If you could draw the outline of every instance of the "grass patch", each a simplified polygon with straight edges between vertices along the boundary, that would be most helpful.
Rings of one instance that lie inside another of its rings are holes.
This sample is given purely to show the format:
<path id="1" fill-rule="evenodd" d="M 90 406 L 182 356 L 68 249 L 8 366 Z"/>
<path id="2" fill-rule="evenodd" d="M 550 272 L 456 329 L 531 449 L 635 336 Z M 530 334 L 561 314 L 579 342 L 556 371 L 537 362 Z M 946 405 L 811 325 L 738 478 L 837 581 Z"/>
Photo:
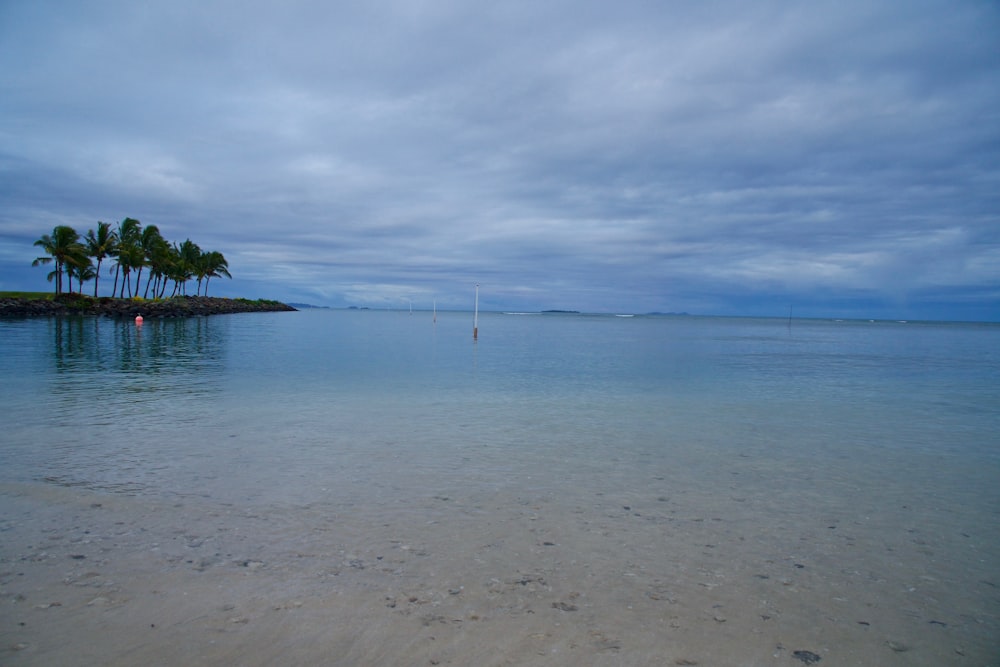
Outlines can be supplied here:
<path id="1" fill-rule="evenodd" d="M 0 291 L 0 298 L 12 298 L 37 299 L 52 300 L 53 293 L 49 292 L 38 292 L 16 291 Z"/>
<path id="2" fill-rule="evenodd" d="M 253 300 L 245 298 L 238 297 L 234 299 L 234 301 L 252 304 L 271 305 L 284 305 L 280 301 L 264 299 L 259 299 Z"/>

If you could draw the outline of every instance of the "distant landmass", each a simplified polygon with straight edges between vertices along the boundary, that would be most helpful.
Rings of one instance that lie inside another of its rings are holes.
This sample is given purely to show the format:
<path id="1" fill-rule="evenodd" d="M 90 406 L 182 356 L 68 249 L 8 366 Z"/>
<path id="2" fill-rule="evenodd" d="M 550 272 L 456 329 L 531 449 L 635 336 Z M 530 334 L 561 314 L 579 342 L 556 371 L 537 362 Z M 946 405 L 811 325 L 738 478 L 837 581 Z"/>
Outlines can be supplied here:
<path id="1" fill-rule="evenodd" d="M 312 304 L 304 303 L 287 302 L 287 305 L 299 310 L 306 309 L 331 309 L 331 306 L 320 306 Z M 554 309 L 546 309 L 548 310 L 536 311 L 541 314 L 580 314 L 583 312 L 578 310 Z M 655 311 L 644 313 L 648 316 L 689 316 L 689 312 L 665 312 Z M 368 310 L 371 308 L 364 306 L 349 306 L 345 309 L 352 310 Z"/>
<path id="2" fill-rule="evenodd" d="M 649 316 L 689 316 L 689 312 L 663 312 L 656 311 L 644 313 Z M 572 310 L 549 309 L 551 310 L 547 310 L 539 311 L 543 314 L 580 314 L 582 311 Z"/>

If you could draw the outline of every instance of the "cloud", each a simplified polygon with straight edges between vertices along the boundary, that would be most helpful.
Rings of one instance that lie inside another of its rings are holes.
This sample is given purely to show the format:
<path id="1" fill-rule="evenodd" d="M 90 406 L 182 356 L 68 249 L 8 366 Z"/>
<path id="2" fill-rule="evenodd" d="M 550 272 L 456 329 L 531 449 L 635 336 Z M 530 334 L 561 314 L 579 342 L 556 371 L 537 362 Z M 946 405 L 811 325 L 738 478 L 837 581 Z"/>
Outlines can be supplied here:
<path id="1" fill-rule="evenodd" d="M 751 314 L 796 299 L 840 309 L 836 294 L 865 294 L 854 314 L 905 307 L 928 316 L 955 317 L 937 293 L 985 312 L 996 308 L 1000 123 L 1000 10 L 974 1 L 755 3 L 572 2 L 497 3 L 397 0 L 356 6 L 321 2 L 96 2 L 86 6 L 51 0 L 0 7 L 0 58 L 17 65 L 0 72 L 0 287 L 43 288 L 40 273 L 23 264 L 32 239 L 67 220 L 83 231 L 100 219 L 139 218 L 177 241 L 187 237 L 226 254 L 234 277 L 214 289 L 341 305 L 413 294 L 462 305 L 470 285 L 481 280 L 486 304 L 521 310 L 559 305 L 584 310 L 682 310 Z"/>

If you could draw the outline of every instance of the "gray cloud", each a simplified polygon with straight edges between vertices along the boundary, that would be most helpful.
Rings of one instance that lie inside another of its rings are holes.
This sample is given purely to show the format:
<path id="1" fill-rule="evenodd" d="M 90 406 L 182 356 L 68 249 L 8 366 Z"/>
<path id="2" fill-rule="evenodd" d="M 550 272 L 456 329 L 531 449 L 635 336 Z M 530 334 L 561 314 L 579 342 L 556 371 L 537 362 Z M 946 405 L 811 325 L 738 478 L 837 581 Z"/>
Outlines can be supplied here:
<path id="1" fill-rule="evenodd" d="M 756 314 L 781 313 L 794 301 L 822 315 L 995 318 L 1000 305 L 998 166 L 1000 162 L 1000 10 L 984 2 L 520 3 L 419 2 L 398 0 L 356 7 L 322 2 L 21 3 L 0 8 L 0 59 L 15 66 L 0 71 L 0 289 L 45 289 L 30 242 L 59 223 L 85 228 L 131 215 L 179 240 L 189 237 L 227 254 L 235 278 L 218 290 L 341 305 L 436 299 L 444 306 L 467 307 L 471 283 L 482 282 L 486 306 L 517 309 L 569 307 L 585 310 L 672 310 Z"/>

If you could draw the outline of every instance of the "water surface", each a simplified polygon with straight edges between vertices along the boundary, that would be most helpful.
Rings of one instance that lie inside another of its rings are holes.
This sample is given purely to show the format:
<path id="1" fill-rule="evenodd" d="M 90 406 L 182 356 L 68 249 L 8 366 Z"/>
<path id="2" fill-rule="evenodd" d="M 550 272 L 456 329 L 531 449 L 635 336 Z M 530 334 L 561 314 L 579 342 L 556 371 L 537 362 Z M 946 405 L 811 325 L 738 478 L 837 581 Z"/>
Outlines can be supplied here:
<path id="1" fill-rule="evenodd" d="M 254 513 L 254 530 L 267 531 L 270 563 L 321 544 L 308 526 L 338 515 L 340 530 L 376 550 L 420 525 L 427 552 L 448 553 L 444 567 L 488 582 L 526 569 L 513 556 L 488 560 L 505 574 L 481 573 L 485 545 L 500 543 L 518 517 L 547 508 L 559 540 L 540 538 L 534 544 L 571 545 L 576 558 L 588 559 L 587 574 L 571 576 L 570 560 L 553 569 L 573 581 L 632 562 L 647 593 L 669 578 L 679 590 L 712 591 L 705 574 L 739 583 L 725 601 L 769 598 L 755 588 L 785 579 L 768 568 L 803 566 L 815 577 L 809 605 L 842 622 L 844 634 L 871 627 L 871 606 L 891 599 L 891 633 L 927 643 L 911 664 L 929 664 L 954 654 L 956 637 L 926 638 L 929 622 L 946 624 L 985 656 L 996 647 L 986 637 L 997 628 L 1000 485 L 1000 329 L 998 325 L 637 316 L 480 314 L 478 341 L 473 341 L 470 314 L 369 311 L 312 310 L 151 321 L 142 324 L 99 318 L 0 320 L 0 396 L 6 411 L 0 447 L 0 482 L 57 487 L 151 502 L 184 503 L 193 525 L 228 507 Z M 645 521 L 630 528 L 596 527 L 620 515 Z M 856 595 L 846 613 L 837 590 L 880 590 Z M 927 580 L 941 589 L 912 598 Z M 883 650 L 889 637 L 871 641 Z"/>

